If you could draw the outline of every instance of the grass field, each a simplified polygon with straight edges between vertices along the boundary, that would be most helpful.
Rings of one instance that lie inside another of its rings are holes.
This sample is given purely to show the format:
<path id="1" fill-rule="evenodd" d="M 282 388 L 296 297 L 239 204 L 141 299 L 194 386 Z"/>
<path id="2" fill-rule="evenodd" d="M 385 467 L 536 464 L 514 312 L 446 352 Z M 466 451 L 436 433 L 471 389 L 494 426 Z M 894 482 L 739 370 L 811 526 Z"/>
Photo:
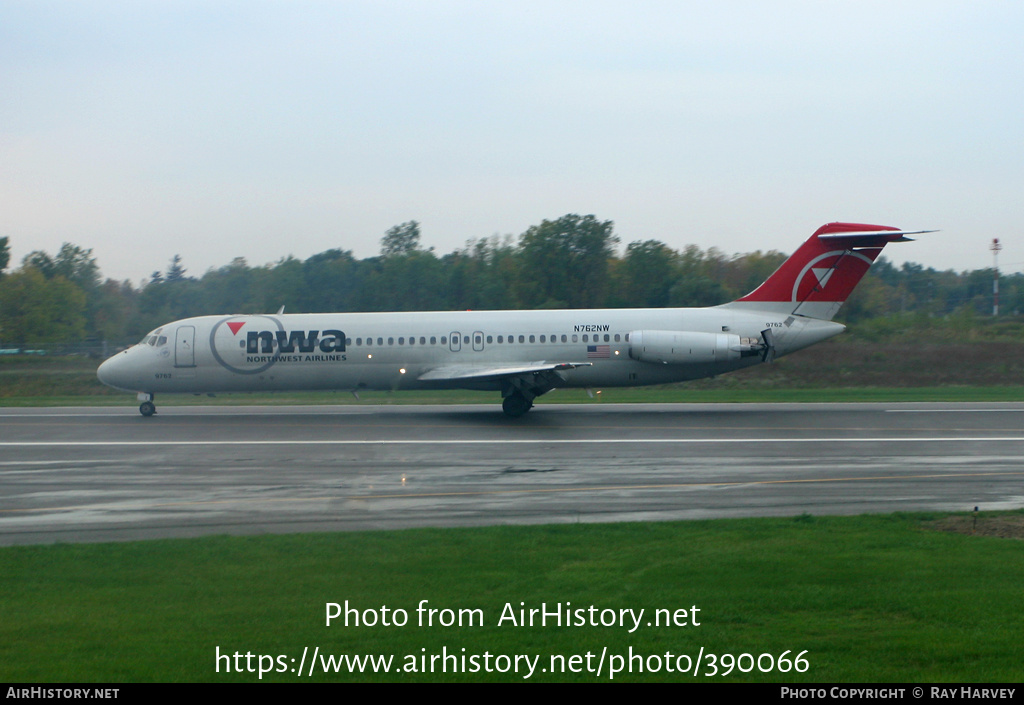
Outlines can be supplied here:
<path id="1" fill-rule="evenodd" d="M 844 342 L 834 343 L 830 341 L 778 361 L 716 378 L 660 387 L 596 389 L 593 399 L 581 390 L 558 390 L 537 399 L 537 403 L 662 402 L 957 401 L 1024 401 L 1024 358 L 1013 343 L 928 344 Z M 120 405 L 135 406 L 134 395 L 104 387 L 94 376 L 98 361 L 80 357 L 13 357 L 0 357 L 0 406 Z M 160 406 L 183 404 L 415 404 L 476 403 L 498 405 L 497 393 L 452 390 L 440 392 L 361 392 L 358 400 L 346 391 L 262 394 L 230 394 L 217 396 L 167 395 L 157 400 Z"/>
<path id="2" fill-rule="evenodd" d="M 134 543 L 0 548 L 0 680 L 65 682 L 250 681 L 262 680 L 292 682 L 306 647 L 305 673 L 317 646 L 321 655 L 387 655 L 403 673 L 315 673 L 309 681 L 522 680 L 529 666 L 521 659 L 518 673 L 506 657 L 518 654 L 535 660 L 531 681 L 608 681 L 610 666 L 634 669 L 616 674 L 614 680 L 837 682 L 1019 682 L 1024 672 L 1021 541 L 983 535 L 986 524 L 1024 520 L 1020 513 L 981 515 L 976 535 L 935 530 L 940 515 L 905 515 L 544 526 L 166 540 Z M 501 617 L 544 605 L 550 610 L 583 609 L 584 625 L 521 626 Z M 327 603 L 346 603 L 376 626 L 345 626 L 343 617 L 326 626 Z M 412 673 L 446 651 L 455 656 L 445 673 Z M 477 673 L 451 673 L 460 657 L 477 657 Z M 423 600 L 436 611 L 433 626 L 421 626 L 417 608 Z M 645 610 L 637 628 L 629 615 L 619 627 L 622 609 Z M 693 663 L 704 649 L 698 676 L 674 671 Z M 441 626 L 438 621 L 457 618 L 462 609 L 463 626 Z M 381 626 L 385 618 L 399 622 L 405 609 L 405 626 Z M 591 626 L 591 618 L 615 625 Z M 603 653 L 602 675 L 594 672 Z"/>

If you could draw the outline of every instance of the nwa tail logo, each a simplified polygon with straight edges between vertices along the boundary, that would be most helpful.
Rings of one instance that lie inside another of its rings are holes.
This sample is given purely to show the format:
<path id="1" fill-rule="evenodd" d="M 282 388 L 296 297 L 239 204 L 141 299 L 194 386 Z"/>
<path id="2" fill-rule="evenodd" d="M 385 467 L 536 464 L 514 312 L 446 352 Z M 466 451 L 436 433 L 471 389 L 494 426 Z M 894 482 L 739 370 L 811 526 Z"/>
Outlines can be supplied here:
<path id="1" fill-rule="evenodd" d="M 318 349 L 322 352 L 329 353 L 345 352 L 345 334 L 340 330 L 310 331 L 248 331 L 246 338 L 246 354 L 303 353 L 311 353 Z"/>
<path id="2" fill-rule="evenodd" d="M 804 266 L 794 281 L 791 300 L 795 302 L 813 301 L 842 302 L 846 300 L 861 279 L 866 273 L 881 250 L 856 251 L 844 250 L 827 252 L 816 257 Z"/>

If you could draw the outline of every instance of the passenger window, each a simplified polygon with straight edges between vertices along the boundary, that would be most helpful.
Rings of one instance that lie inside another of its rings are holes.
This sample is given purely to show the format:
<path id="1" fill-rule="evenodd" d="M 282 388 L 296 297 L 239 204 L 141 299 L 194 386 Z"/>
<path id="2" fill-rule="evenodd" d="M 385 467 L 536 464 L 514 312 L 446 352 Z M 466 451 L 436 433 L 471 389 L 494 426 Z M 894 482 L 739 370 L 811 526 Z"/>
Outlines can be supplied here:
<path id="1" fill-rule="evenodd" d="M 430 343 L 431 345 L 435 345 L 436 343 L 436 338 L 435 336 L 431 336 L 430 339 Z"/>
<path id="2" fill-rule="evenodd" d="M 525 342 L 525 336 L 523 335 L 519 335 L 518 339 L 520 344 Z"/>
<path id="3" fill-rule="evenodd" d="M 535 343 L 535 336 L 531 334 L 529 337 L 529 342 L 531 343 Z"/>
<path id="4" fill-rule="evenodd" d="M 561 337 L 561 342 L 563 343 L 567 342 L 567 336 L 564 334 L 562 334 Z"/>

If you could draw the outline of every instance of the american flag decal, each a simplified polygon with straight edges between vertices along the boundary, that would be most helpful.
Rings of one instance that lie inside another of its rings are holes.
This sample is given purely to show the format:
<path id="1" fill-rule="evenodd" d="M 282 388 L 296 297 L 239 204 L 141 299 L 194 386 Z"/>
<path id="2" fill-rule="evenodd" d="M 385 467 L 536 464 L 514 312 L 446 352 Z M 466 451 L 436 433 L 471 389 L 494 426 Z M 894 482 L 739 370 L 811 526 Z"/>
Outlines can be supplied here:
<path id="1" fill-rule="evenodd" d="M 597 359 L 610 358 L 610 345 L 589 345 L 587 348 L 587 359 Z"/>

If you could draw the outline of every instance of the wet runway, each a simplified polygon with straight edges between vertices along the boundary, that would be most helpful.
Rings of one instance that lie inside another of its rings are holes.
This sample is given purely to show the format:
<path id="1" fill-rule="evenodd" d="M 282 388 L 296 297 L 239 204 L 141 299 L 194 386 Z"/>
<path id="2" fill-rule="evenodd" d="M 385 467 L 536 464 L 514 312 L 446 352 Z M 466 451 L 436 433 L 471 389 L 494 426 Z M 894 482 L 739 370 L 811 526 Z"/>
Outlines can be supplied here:
<path id="1" fill-rule="evenodd" d="M 540 405 L 520 420 L 508 420 L 496 406 L 161 407 L 157 416 L 146 420 L 133 408 L 0 409 L 0 545 L 55 542 L 127 540 L 226 533 L 239 534 L 522 523 L 628 521 L 934 510 L 1024 508 L 1024 404 L 693 404 L 593 405 Z"/>

